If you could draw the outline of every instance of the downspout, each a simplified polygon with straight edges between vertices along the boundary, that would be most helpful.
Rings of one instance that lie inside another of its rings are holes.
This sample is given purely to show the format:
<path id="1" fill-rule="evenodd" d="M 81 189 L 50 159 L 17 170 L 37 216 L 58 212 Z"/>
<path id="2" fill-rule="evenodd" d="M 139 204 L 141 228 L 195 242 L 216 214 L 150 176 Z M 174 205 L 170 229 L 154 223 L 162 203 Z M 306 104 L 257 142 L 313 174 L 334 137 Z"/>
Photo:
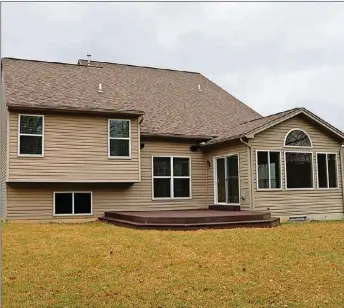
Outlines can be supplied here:
<path id="1" fill-rule="evenodd" d="M 250 207 L 252 211 L 255 209 L 254 198 L 254 184 L 252 170 L 253 157 L 252 152 L 252 148 L 250 144 L 244 141 L 242 137 L 240 138 L 240 142 L 247 146 L 248 165 L 248 170 L 249 178 L 248 176 L 249 191 Z"/>
<path id="2" fill-rule="evenodd" d="M 139 184 L 141 181 L 141 134 L 141 125 L 144 119 L 144 115 L 143 115 L 138 118 L 138 151 L 139 155 L 138 156 L 139 172 Z"/>
<path id="3" fill-rule="evenodd" d="M 344 165 L 344 160 L 343 162 L 344 156 L 343 158 L 344 152 L 344 144 L 342 144 L 340 150 L 340 158 L 341 174 L 341 186 L 343 198 L 343 214 L 344 212 L 344 188 L 343 184 L 344 176 L 344 169 L 343 171 Z"/>

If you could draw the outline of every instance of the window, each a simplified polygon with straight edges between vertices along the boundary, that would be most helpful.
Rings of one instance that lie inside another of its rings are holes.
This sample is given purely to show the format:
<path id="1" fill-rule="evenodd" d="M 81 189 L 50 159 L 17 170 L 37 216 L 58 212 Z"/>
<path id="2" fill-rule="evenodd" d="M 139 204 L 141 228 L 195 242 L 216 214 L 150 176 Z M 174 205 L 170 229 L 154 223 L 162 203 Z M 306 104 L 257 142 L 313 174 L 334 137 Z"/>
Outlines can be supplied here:
<path id="1" fill-rule="evenodd" d="M 108 124 L 108 157 L 113 158 L 113 157 L 120 158 L 130 158 L 131 147 L 130 136 L 130 120 L 125 120 L 109 119 Z"/>
<path id="2" fill-rule="evenodd" d="M 293 129 L 286 135 L 285 142 L 285 146 L 294 147 L 312 147 L 311 139 L 309 137 L 306 132 L 300 129 Z"/>
<path id="3" fill-rule="evenodd" d="M 281 189 L 281 163 L 280 152 L 268 151 L 257 151 L 257 169 L 258 189 Z"/>
<path id="4" fill-rule="evenodd" d="M 18 155 L 43 156 L 43 138 L 44 124 L 44 120 L 43 116 L 37 115 L 19 115 L 19 130 L 18 128 L 19 134 L 18 133 L 19 140 L 18 151 Z"/>
<path id="5" fill-rule="evenodd" d="M 317 166 L 318 184 L 318 188 L 337 188 L 338 185 L 337 180 L 337 158 L 336 154 L 326 153 L 317 153 Z"/>
<path id="6" fill-rule="evenodd" d="M 54 192 L 54 215 L 88 215 L 92 214 L 92 192 Z"/>
<path id="7" fill-rule="evenodd" d="M 190 159 L 186 157 L 153 157 L 153 198 L 191 198 Z"/>
<path id="8" fill-rule="evenodd" d="M 298 152 L 285 152 L 285 157 L 286 185 L 287 189 L 294 189 L 313 188 L 313 157 L 312 153 Z"/>

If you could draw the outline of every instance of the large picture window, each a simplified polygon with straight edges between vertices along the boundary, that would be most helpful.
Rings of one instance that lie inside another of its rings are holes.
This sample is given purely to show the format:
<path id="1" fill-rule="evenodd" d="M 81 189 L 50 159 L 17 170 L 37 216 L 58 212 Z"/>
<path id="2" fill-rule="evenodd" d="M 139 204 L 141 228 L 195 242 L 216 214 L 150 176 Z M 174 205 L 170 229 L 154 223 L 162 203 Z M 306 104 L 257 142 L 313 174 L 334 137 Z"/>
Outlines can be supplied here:
<path id="1" fill-rule="evenodd" d="M 108 124 L 108 154 L 109 158 L 130 158 L 131 154 L 130 135 L 130 120 L 109 119 Z"/>
<path id="2" fill-rule="evenodd" d="M 186 157 L 153 157 L 153 199 L 162 198 L 191 198 L 191 181 L 190 162 L 190 158 Z"/>
<path id="3" fill-rule="evenodd" d="M 338 186 L 337 171 L 337 158 L 336 154 L 332 153 L 317 153 L 317 170 L 318 188 L 337 188 Z"/>
<path id="4" fill-rule="evenodd" d="M 285 159 L 286 185 L 287 189 L 306 189 L 313 188 L 313 157 L 312 153 L 300 152 L 285 152 Z"/>
<path id="5" fill-rule="evenodd" d="M 88 215 L 92 214 L 92 192 L 54 192 L 54 215 Z"/>
<path id="6" fill-rule="evenodd" d="M 258 189 L 281 189 L 281 157 L 280 152 L 270 151 L 257 151 L 257 169 Z"/>
<path id="7" fill-rule="evenodd" d="M 18 136 L 19 140 L 18 145 L 18 155 L 29 156 L 43 156 L 43 145 L 44 123 L 44 117 L 40 115 L 19 115 L 19 129 Z"/>

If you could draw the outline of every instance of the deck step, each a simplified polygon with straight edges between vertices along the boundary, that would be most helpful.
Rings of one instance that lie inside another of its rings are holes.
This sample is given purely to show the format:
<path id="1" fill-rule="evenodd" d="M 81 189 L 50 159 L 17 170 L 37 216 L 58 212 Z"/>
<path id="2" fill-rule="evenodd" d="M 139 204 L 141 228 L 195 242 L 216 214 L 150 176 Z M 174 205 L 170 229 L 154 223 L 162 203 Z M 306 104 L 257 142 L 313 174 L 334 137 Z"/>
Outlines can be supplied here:
<path id="1" fill-rule="evenodd" d="M 226 211 L 240 211 L 241 209 L 240 210 L 240 205 L 219 205 L 215 204 L 213 205 L 209 205 L 209 210 L 213 210 Z"/>
<path id="2" fill-rule="evenodd" d="M 103 217 L 126 221 L 130 221 L 139 223 L 162 224 L 195 224 L 199 223 L 203 224 L 210 223 L 225 223 L 243 221 L 257 221 L 271 219 L 271 213 L 267 212 L 249 212 L 243 211 L 237 212 L 229 211 L 231 212 L 215 211 L 210 210 L 205 213 L 202 211 L 192 210 L 194 211 L 188 211 L 187 214 L 182 215 L 178 213 L 173 213 L 173 211 L 155 212 L 136 213 L 128 212 L 105 212 Z"/>
<path id="3" fill-rule="evenodd" d="M 133 221 L 122 219 L 107 217 L 104 216 L 99 218 L 100 221 L 106 222 L 111 224 L 139 229 L 147 229 L 170 230 L 185 230 L 208 229 L 213 229 L 246 228 L 269 228 L 281 225 L 280 224 L 280 219 L 275 217 L 267 218 L 269 219 L 257 220 L 242 221 L 220 222 L 196 223 L 179 224 L 181 223 L 146 223 Z"/>

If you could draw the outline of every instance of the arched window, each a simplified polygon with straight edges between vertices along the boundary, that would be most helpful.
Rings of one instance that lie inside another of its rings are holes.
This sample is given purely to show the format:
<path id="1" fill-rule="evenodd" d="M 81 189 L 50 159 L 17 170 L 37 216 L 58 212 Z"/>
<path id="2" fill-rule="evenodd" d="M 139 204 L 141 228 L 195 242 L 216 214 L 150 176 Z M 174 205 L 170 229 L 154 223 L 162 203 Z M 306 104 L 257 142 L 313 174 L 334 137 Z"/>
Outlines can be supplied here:
<path id="1" fill-rule="evenodd" d="M 310 138 L 306 132 L 301 129 L 294 129 L 290 131 L 289 131 L 285 138 L 285 140 L 284 144 L 287 148 L 289 146 L 292 147 L 312 147 L 312 143 Z"/>

